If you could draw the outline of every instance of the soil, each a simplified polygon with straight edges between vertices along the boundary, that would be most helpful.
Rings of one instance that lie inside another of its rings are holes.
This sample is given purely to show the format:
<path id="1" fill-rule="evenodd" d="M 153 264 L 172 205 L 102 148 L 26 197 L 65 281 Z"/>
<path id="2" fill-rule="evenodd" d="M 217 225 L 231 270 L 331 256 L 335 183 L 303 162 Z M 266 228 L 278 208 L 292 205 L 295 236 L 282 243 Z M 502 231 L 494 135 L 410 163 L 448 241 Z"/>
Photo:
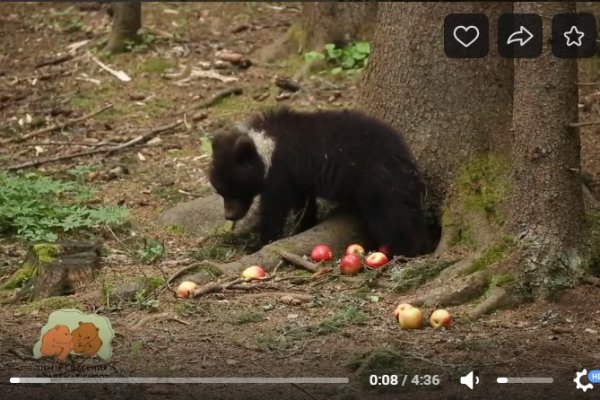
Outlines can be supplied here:
<path id="1" fill-rule="evenodd" d="M 203 151 L 202 136 L 244 120 L 251 111 L 280 103 L 299 108 L 350 107 L 356 94 L 354 80 L 323 75 L 301 82 L 302 90 L 279 102 L 274 76 L 291 77 L 301 64 L 296 56 L 270 66 L 254 65 L 244 70 L 227 64 L 216 72 L 239 80 L 231 83 L 193 77 L 187 84 L 176 73 L 214 61 L 217 50 L 235 51 L 252 59 L 253 52 L 281 36 L 298 17 L 300 5 L 291 3 L 144 3 L 142 25 L 152 34 L 133 52 L 101 59 L 105 63 L 132 76 L 132 81 L 125 84 L 98 67 L 82 49 L 72 60 L 35 69 L 39 61 L 66 53 L 67 45 L 88 39 L 92 49 L 105 38 L 111 24 L 104 7 L 83 8 L 89 3 L 69 4 L 48 3 L 0 4 L 0 139 L 87 114 L 110 102 L 114 108 L 66 129 L 6 145 L 0 149 L 1 168 L 38 158 L 90 149 L 80 144 L 62 145 L 47 142 L 97 143 L 108 139 L 121 143 L 149 130 L 186 117 L 187 126 L 160 135 L 160 144 L 136 146 L 109 156 L 89 156 L 41 166 L 38 171 L 60 177 L 75 166 L 92 164 L 100 176 L 88 175 L 89 184 L 97 189 L 96 202 L 104 204 L 123 204 L 130 209 L 133 222 L 129 230 L 100 230 L 105 249 L 102 277 L 84 291 L 68 297 L 68 306 L 108 317 L 116 330 L 111 360 L 72 358 L 63 366 L 52 360 L 33 360 L 29 355 L 50 312 L 59 307 L 8 303 L 0 307 L 0 391 L 2 398 L 39 399 L 101 398 L 130 399 L 261 399 L 266 397 L 292 399 L 396 399 L 404 396 L 416 399 L 593 398 L 600 387 L 586 393 L 576 390 L 573 380 L 576 370 L 600 368 L 600 288 L 586 285 L 570 289 L 551 302 L 529 304 L 472 321 L 465 318 L 468 305 L 448 308 L 455 317 L 451 330 L 402 330 L 391 316 L 400 294 L 372 284 L 372 273 L 342 279 L 336 275 L 318 280 L 289 278 L 307 275 L 283 265 L 276 274 L 277 291 L 310 294 L 314 299 L 300 305 L 287 304 L 267 288 L 249 291 L 230 290 L 187 300 L 176 298 L 170 290 L 156 290 L 150 299 L 116 303 L 107 301 L 102 289 L 108 284 L 134 283 L 143 277 L 166 278 L 188 263 L 206 242 L 199 236 L 183 234 L 159 224 L 159 215 L 167 208 L 210 191 L 204 171 L 210 156 Z M 349 384 L 284 384 L 10 385 L 9 377 L 44 376 L 99 376 L 115 377 L 348 377 Z M 582 121 L 597 120 L 600 106 L 594 99 L 600 82 L 600 64 L 597 58 L 581 62 L 581 89 Z M 591 175 L 591 186 L 600 181 L 600 159 L 597 155 L 600 125 L 582 128 L 584 170 Z M 6 279 L 24 257 L 26 245 L 4 239 L 0 256 L 0 282 Z M 244 93 L 203 110 L 207 117 L 195 123 L 186 111 L 223 89 L 242 86 Z M 161 261 L 147 266 L 134 255 L 145 237 L 162 241 L 167 249 Z M 497 376 L 553 377 L 554 384 L 499 385 L 494 381 Z M 405 385 L 369 385 L 370 374 L 409 376 Z M 473 370 L 481 381 L 472 391 L 459 383 L 460 377 Z M 441 379 L 438 385 L 412 384 L 413 376 L 436 375 Z M 110 181 L 101 178 L 108 170 L 123 165 L 130 172 Z M 166 312 L 178 319 L 157 318 L 131 329 L 140 319 Z M 388 270 L 380 280 L 390 279 Z"/>

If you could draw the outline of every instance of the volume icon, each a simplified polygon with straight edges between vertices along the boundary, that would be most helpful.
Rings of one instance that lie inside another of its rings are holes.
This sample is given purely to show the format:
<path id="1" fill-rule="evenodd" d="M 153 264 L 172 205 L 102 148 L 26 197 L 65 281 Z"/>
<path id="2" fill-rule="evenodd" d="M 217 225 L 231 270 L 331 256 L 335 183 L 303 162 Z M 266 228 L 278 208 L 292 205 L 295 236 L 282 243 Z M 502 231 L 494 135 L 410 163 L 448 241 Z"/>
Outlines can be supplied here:
<path id="1" fill-rule="evenodd" d="M 465 385 L 470 388 L 469 389 L 473 390 L 474 386 L 474 385 L 479 384 L 479 377 L 475 376 L 473 371 L 471 371 L 471 372 L 464 376 L 460 377 L 460 383 Z"/>

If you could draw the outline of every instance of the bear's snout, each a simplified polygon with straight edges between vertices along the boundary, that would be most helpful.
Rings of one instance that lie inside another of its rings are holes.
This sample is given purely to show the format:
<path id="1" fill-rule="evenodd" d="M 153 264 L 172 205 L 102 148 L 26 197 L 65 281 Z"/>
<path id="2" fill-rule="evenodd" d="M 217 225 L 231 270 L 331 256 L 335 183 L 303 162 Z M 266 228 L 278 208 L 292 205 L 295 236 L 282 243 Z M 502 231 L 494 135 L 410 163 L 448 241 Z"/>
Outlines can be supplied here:
<path id="1" fill-rule="evenodd" d="M 248 211 L 251 205 L 251 202 L 247 202 L 236 200 L 230 200 L 224 199 L 224 209 L 225 219 L 232 221 L 238 220 L 244 217 Z"/>

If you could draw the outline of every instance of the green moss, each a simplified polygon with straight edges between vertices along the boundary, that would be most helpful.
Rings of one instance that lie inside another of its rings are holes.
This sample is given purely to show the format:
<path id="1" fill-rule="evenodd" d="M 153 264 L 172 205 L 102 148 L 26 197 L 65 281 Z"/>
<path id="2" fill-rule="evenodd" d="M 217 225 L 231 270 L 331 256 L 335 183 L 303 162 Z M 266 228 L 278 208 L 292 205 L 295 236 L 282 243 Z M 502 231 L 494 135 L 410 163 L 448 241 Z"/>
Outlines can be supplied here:
<path id="1" fill-rule="evenodd" d="M 499 275 L 494 275 L 488 279 L 486 286 L 486 291 L 483 296 L 483 298 L 487 298 L 495 287 L 502 286 L 508 283 L 515 281 L 515 277 L 510 274 L 497 274 Z"/>
<path id="2" fill-rule="evenodd" d="M 252 323 L 261 322 L 266 319 L 264 312 L 243 312 L 233 316 L 228 322 L 233 325 L 240 325 Z"/>
<path id="3" fill-rule="evenodd" d="M 463 222 L 456 231 L 454 236 L 450 239 L 449 245 L 453 247 L 456 246 L 463 246 L 471 249 L 474 245 L 473 229 L 467 222 Z"/>
<path id="4" fill-rule="evenodd" d="M 43 244 L 37 244 L 33 245 L 33 250 L 35 254 L 38 261 L 44 263 L 51 263 L 57 255 L 62 252 L 62 248 L 60 245 L 50 244 L 45 243 Z"/>
<path id="5" fill-rule="evenodd" d="M 172 233 L 170 234 L 183 235 L 186 231 L 186 227 L 181 225 L 171 225 L 167 227 L 167 232 Z"/>
<path id="6" fill-rule="evenodd" d="M 20 311 L 25 313 L 38 312 L 36 311 L 45 312 L 51 312 L 63 308 L 77 308 L 77 302 L 72 299 L 73 298 L 62 296 L 55 296 L 31 302 L 20 307 Z"/>
<path id="7" fill-rule="evenodd" d="M 460 203 L 468 210 L 483 213 L 491 220 L 501 225 L 504 221 L 504 217 L 500 212 L 499 207 L 505 199 L 509 189 L 509 178 L 510 166 L 507 160 L 502 157 L 495 155 L 484 155 L 486 156 L 476 157 L 458 169 L 456 184 Z"/>
<path id="8" fill-rule="evenodd" d="M 168 69 L 174 67 L 174 63 L 167 59 L 162 57 L 150 57 L 144 61 L 141 65 L 141 69 L 143 72 L 160 74 L 164 73 Z"/>
<path id="9" fill-rule="evenodd" d="M 587 214 L 586 219 L 589 231 L 590 249 L 590 268 L 595 275 L 600 277 L 600 211 L 595 211 Z"/>
<path id="10" fill-rule="evenodd" d="M 509 251 L 514 247 L 515 243 L 513 239 L 509 237 L 504 237 L 501 241 L 490 246 L 482 253 L 482 255 L 473 262 L 466 272 L 466 275 L 469 275 L 485 268 L 503 259 Z"/>
<path id="11" fill-rule="evenodd" d="M 30 265 L 24 265 L 12 274 L 10 278 L 0 286 L 0 290 L 11 290 L 19 288 L 25 283 L 31 279 L 35 272 L 35 267 Z"/>

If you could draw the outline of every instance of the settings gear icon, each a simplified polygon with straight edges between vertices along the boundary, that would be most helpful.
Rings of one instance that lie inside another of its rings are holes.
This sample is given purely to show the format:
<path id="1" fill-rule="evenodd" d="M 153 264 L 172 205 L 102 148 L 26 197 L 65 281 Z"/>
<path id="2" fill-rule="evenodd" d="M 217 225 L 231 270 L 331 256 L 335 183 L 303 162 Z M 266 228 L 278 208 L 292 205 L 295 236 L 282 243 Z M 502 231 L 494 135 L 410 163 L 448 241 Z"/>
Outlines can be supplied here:
<path id="1" fill-rule="evenodd" d="M 587 375 L 588 373 L 587 369 L 583 369 L 583 370 L 576 373 L 576 378 L 572 379 L 576 384 L 576 389 L 580 389 L 584 392 L 585 392 L 589 389 L 593 389 L 593 385 L 590 383 L 584 385 L 580 382 L 582 377 Z"/>

